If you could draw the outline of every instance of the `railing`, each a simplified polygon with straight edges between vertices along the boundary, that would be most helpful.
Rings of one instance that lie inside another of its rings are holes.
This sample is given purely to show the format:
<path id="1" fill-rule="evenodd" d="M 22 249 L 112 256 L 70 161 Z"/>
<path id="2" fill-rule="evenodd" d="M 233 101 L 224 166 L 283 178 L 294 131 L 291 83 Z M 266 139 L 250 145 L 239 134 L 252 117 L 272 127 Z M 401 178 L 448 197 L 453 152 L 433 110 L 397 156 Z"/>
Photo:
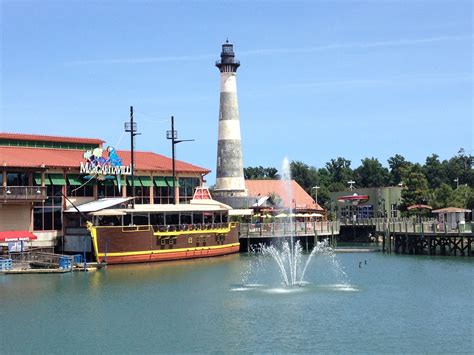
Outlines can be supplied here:
<path id="1" fill-rule="evenodd" d="M 359 218 L 355 219 L 347 218 L 342 218 L 340 221 L 342 226 L 343 225 L 366 226 L 375 226 L 380 225 L 384 223 L 407 222 L 414 222 L 413 218 L 405 218 L 407 217 L 401 218 L 391 217 L 389 218 Z M 431 218 L 419 218 L 415 220 L 418 223 L 433 223 L 437 219 Z"/>
<path id="2" fill-rule="evenodd" d="M 38 186 L 0 186 L 0 200 L 9 200 L 16 201 L 20 200 L 31 201 L 31 200 L 38 201 L 45 200 L 47 196 L 46 195 L 46 187 Z"/>
<path id="3" fill-rule="evenodd" d="M 73 256 L 67 255 L 56 254 L 47 252 L 43 252 L 36 250 L 31 250 L 21 253 L 11 253 L 10 258 L 15 262 L 31 263 L 36 264 L 40 267 L 46 267 L 44 268 L 52 267 L 64 269 L 71 269 L 72 265 Z"/>
<path id="4" fill-rule="evenodd" d="M 423 222 L 416 222 L 407 220 L 405 221 L 394 221 L 379 223 L 376 226 L 376 231 L 381 232 L 387 231 L 395 233 L 421 233 L 419 234 L 428 233 L 432 234 L 453 233 L 472 233 L 474 230 L 474 223 L 470 222 L 464 223 L 460 223 L 455 226 L 451 226 L 445 223 L 439 222 L 435 220 L 431 221 Z"/>
<path id="5" fill-rule="evenodd" d="M 241 237 L 246 238 L 271 237 L 294 236 L 311 236 L 324 235 L 339 234 L 340 224 L 338 221 L 334 222 L 327 221 L 325 222 L 306 222 L 284 223 L 240 223 L 240 233 Z"/>

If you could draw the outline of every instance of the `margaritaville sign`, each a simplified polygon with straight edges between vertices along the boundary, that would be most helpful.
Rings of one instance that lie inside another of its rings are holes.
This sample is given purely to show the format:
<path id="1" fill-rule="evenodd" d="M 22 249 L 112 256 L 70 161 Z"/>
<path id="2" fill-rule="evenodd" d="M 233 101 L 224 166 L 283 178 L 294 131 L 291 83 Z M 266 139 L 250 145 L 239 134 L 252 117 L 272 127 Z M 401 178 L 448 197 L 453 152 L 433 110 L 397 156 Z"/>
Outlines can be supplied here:
<path id="1" fill-rule="evenodd" d="M 132 175 L 132 169 L 131 165 L 124 166 L 121 159 L 117 154 L 114 148 L 109 146 L 106 150 L 99 148 L 94 148 L 96 149 L 86 151 L 83 156 L 86 162 L 80 162 L 80 174 L 87 174 L 96 176 L 115 175 Z"/>

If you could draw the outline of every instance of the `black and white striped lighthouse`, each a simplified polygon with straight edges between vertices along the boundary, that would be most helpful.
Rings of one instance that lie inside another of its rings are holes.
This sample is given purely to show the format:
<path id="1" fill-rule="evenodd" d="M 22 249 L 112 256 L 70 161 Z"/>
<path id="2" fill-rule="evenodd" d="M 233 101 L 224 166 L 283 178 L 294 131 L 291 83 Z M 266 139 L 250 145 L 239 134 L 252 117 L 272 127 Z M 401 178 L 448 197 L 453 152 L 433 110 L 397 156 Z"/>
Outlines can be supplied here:
<path id="1" fill-rule="evenodd" d="M 234 196 L 247 196 L 247 191 L 245 188 L 241 143 L 240 122 L 237 96 L 236 73 L 237 69 L 240 65 L 239 61 L 235 60 L 235 56 L 232 45 L 227 41 L 222 45 L 221 60 L 216 62 L 216 66 L 221 72 L 220 90 L 219 126 L 218 137 L 216 183 L 214 193 L 219 196 L 227 197 Z"/>

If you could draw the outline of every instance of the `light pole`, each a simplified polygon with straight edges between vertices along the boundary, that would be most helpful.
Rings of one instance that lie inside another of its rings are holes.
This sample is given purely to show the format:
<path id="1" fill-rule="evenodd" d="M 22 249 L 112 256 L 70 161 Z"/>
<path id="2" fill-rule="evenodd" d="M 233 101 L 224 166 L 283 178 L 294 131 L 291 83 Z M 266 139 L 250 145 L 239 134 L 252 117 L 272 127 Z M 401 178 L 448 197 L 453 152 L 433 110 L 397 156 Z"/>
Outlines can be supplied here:
<path id="1" fill-rule="evenodd" d="M 460 188 L 459 187 L 459 178 L 457 178 L 452 181 L 456 182 L 456 189 Z"/>
<path id="2" fill-rule="evenodd" d="M 137 133 L 137 125 L 133 118 L 133 106 L 130 106 L 130 122 L 125 122 L 124 126 L 125 132 L 130 132 L 131 143 L 131 178 L 132 200 L 132 208 L 134 208 L 135 204 L 135 197 L 134 174 L 134 138 L 136 135 L 140 135 L 140 133 Z"/>
<path id="3" fill-rule="evenodd" d="M 349 187 L 352 192 L 353 189 L 353 184 L 355 184 L 355 181 L 351 180 L 347 182 L 350 186 Z"/>
<path id="4" fill-rule="evenodd" d="M 315 190 L 315 200 L 316 204 L 318 203 L 317 198 L 317 193 L 319 188 L 320 190 L 320 187 L 319 186 L 315 186 L 311 188 L 311 190 Z"/>
<path id="5" fill-rule="evenodd" d="M 194 141 L 194 139 L 184 140 L 180 140 L 176 139 L 178 138 L 177 132 L 174 128 L 174 116 L 171 116 L 171 130 L 167 131 L 166 135 L 167 139 L 170 139 L 172 143 L 172 167 L 173 181 L 172 185 L 173 193 L 173 198 L 174 204 L 178 204 L 179 203 L 177 194 L 176 193 L 176 178 L 175 157 L 175 145 L 182 142 L 189 141 Z"/>

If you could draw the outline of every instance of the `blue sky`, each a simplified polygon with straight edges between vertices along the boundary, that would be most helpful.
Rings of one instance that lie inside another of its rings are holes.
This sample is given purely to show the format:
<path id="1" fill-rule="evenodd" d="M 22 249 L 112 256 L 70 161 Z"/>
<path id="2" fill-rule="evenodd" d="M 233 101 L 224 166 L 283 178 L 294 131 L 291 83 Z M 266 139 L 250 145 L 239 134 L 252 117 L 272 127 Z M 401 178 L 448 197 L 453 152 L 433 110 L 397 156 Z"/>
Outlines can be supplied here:
<path id="1" fill-rule="evenodd" d="M 473 6 L 471 1 L 402 0 L 262 1 L 205 1 L 11 1 L 1 0 L 1 92 L 0 131 L 101 138 L 120 149 L 128 149 L 129 139 L 123 133 L 123 124 L 128 118 L 130 104 L 134 107 L 140 135 L 135 148 L 171 156 L 171 146 L 165 138 L 170 116 L 174 115 L 179 137 L 196 141 L 177 145 L 177 158 L 215 171 L 219 98 L 219 73 L 214 64 L 219 57 L 222 42 L 229 38 L 241 63 L 237 78 L 244 160 L 244 166 L 280 166 L 284 156 L 319 168 L 332 158 L 340 156 L 351 160 L 355 169 L 364 157 L 377 157 L 385 166 L 390 156 L 401 154 L 411 161 L 420 162 L 434 152 L 444 159 L 454 156 L 461 147 L 472 154 L 473 124 Z M 208 178 L 208 184 L 215 184 L 213 172 Z"/>

